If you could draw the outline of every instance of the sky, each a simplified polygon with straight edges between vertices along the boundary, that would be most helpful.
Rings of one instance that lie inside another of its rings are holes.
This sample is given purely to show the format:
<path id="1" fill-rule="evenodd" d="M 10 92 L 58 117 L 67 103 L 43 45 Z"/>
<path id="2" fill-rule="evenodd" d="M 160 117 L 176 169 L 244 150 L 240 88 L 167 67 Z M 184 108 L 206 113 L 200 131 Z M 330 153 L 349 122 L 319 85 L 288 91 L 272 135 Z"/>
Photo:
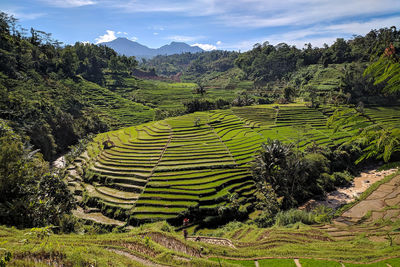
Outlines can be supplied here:
<path id="1" fill-rule="evenodd" d="M 395 26 L 400 29 L 400 0 L 232 0 L 173 0 L 169 1 L 157 0 L 0 0 L 0 11 L 10 14 L 19 20 L 19 24 L 26 29 L 32 28 L 53 34 L 53 38 L 67 44 L 73 44 L 78 41 L 96 43 L 112 40 L 119 37 L 125 37 L 150 47 L 156 48 L 174 41 L 185 42 L 191 45 L 197 45 L 205 50 L 221 49 L 226 50 L 246 51 L 252 48 L 254 44 L 268 42 L 275 45 L 282 42 L 302 48 L 307 42 L 320 48 L 325 43 L 330 45 L 338 38 L 350 39 L 355 35 L 364 35 L 372 29 Z"/>

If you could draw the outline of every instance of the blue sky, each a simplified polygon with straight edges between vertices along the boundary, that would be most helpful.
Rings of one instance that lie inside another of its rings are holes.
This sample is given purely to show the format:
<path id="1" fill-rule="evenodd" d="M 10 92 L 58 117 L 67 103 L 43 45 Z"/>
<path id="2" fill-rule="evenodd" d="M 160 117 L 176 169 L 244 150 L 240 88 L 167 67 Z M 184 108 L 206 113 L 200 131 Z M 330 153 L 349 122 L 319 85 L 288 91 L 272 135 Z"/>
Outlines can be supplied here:
<path id="1" fill-rule="evenodd" d="M 15 16 L 24 28 L 32 28 L 52 33 L 54 38 L 66 44 L 72 44 L 78 41 L 95 43 L 103 41 L 110 41 L 118 37 L 126 37 L 151 47 L 159 47 L 172 41 L 180 41 L 199 46 L 206 50 L 217 49 L 238 50 L 245 51 L 252 48 L 253 44 L 268 41 L 272 44 L 283 42 L 302 48 L 304 44 L 310 42 L 315 46 L 321 46 L 325 43 L 331 44 L 338 36 L 349 39 L 354 35 L 364 35 L 371 29 L 394 26 L 400 28 L 400 0 L 238 0 L 174 0 L 170 1 L 156 0 L 0 0 L 0 10 Z"/>

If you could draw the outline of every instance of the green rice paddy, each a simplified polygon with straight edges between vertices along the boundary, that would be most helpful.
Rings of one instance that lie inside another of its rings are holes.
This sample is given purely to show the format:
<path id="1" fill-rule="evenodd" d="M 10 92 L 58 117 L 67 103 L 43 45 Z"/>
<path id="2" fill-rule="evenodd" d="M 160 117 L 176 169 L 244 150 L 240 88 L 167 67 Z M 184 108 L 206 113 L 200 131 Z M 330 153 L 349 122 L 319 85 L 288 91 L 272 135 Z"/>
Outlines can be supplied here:
<path id="1" fill-rule="evenodd" d="M 96 205 L 109 217 L 107 210 L 121 207 L 131 218 L 143 222 L 173 218 L 193 207 L 208 208 L 223 205 L 230 194 L 236 193 L 243 204 L 251 201 L 255 187 L 249 168 L 255 154 L 269 138 L 295 143 L 300 150 L 312 144 L 332 146 L 340 144 L 347 140 L 351 133 L 344 130 L 335 133 L 325 125 L 334 108 L 329 107 L 314 109 L 301 104 L 288 105 L 263 105 L 195 113 L 105 133 L 98 135 L 89 147 L 85 162 L 87 167 L 84 175 L 69 178 L 70 187 L 78 196 L 84 195 L 87 205 Z M 399 107 L 372 107 L 365 109 L 367 124 L 381 122 L 386 127 L 400 126 Z M 116 145 L 108 149 L 102 148 L 102 142 L 109 139 Z"/>

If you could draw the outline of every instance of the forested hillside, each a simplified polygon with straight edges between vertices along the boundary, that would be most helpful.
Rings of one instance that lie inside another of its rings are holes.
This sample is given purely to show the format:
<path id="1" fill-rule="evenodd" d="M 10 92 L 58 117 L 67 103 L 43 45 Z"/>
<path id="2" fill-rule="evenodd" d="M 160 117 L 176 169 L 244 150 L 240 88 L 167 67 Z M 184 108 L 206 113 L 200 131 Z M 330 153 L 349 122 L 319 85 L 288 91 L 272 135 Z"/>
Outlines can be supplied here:
<path id="1" fill-rule="evenodd" d="M 240 53 L 228 51 L 215 50 L 215 51 L 196 53 L 187 53 L 164 56 L 159 55 L 149 60 L 144 60 L 140 65 L 146 68 L 154 68 L 158 74 L 169 76 L 179 73 L 183 73 L 183 78 L 186 80 L 194 80 L 199 78 L 206 74 L 214 72 L 224 72 L 234 67 L 234 61 Z"/>
<path id="2" fill-rule="evenodd" d="M 364 36 L 355 36 L 349 40 L 338 38 L 331 46 L 313 47 L 310 43 L 301 48 L 282 43 L 275 45 L 265 42 L 261 44 L 255 44 L 252 50 L 242 53 L 219 51 L 214 51 L 195 54 L 188 54 L 165 56 L 159 56 L 144 62 L 139 66 L 147 68 L 154 68 L 159 75 L 171 75 L 181 72 L 183 79 L 200 82 L 210 87 L 235 87 L 241 79 L 254 82 L 252 95 L 261 103 L 272 102 L 280 98 L 288 100 L 293 97 L 301 97 L 308 101 L 339 103 L 377 102 L 388 101 L 381 92 L 383 85 L 376 85 L 370 75 L 363 75 L 364 71 L 370 62 L 377 60 L 387 47 L 392 44 L 395 50 L 400 48 L 399 40 L 400 32 L 394 27 L 372 30 Z"/>
<path id="3" fill-rule="evenodd" d="M 63 180 L 64 172 L 53 173 L 48 163 L 59 154 L 67 152 L 71 145 L 81 144 L 88 135 L 152 120 L 155 112 L 150 108 L 129 100 L 105 88 L 105 70 L 123 72 L 128 72 L 137 65 L 136 59 L 120 56 L 110 48 L 88 44 L 77 43 L 73 45 L 64 46 L 52 39 L 51 35 L 31 28 L 28 35 L 20 28 L 15 18 L 4 13 L 0 13 L 0 193 L 0 223 L 20 226 L 44 226 L 50 224 L 59 225 L 75 204 Z"/>
<path id="4" fill-rule="evenodd" d="M 77 43 L 72 46 L 64 46 L 52 39 L 51 35 L 34 29 L 30 29 L 30 34 L 24 35 L 22 30 L 18 27 L 16 19 L 1 12 L 0 19 L 0 95 L 0 119 L 4 120 L 21 135 L 29 138 L 29 142 L 36 148 L 40 149 L 46 160 L 50 160 L 56 155 L 67 150 L 69 146 L 76 143 L 80 139 L 91 133 L 103 132 L 116 127 L 127 126 L 151 120 L 153 116 L 152 109 L 127 100 L 103 87 L 105 83 L 104 70 L 117 71 L 129 71 L 137 65 L 135 58 L 131 57 L 120 56 L 110 48 L 88 44 Z"/>

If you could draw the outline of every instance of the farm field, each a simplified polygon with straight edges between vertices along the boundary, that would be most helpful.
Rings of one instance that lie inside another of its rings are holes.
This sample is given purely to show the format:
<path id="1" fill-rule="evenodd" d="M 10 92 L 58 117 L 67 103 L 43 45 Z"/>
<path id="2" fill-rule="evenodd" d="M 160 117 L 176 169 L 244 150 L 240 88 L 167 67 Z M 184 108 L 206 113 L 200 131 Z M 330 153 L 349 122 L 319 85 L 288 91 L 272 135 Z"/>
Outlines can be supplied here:
<path id="1" fill-rule="evenodd" d="M 68 86 L 79 92 L 85 100 L 93 105 L 99 113 L 99 116 L 105 118 L 105 120 L 109 122 L 111 129 L 117 129 L 151 121 L 154 116 L 154 110 L 147 106 L 137 103 L 131 101 L 114 92 L 112 92 L 94 83 L 82 80 L 78 83 L 72 83 L 69 79 L 62 82 L 67 86 Z"/>
<path id="2" fill-rule="evenodd" d="M 142 103 L 150 107 L 168 111 L 177 110 L 182 112 L 186 109 L 183 104 L 184 102 L 194 98 L 203 98 L 214 100 L 220 98 L 230 102 L 235 98 L 235 94 L 241 90 L 251 88 L 252 86 L 251 82 L 242 82 L 229 89 L 225 89 L 216 82 L 206 86 L 206 92 L 204 96 L 196 93 L 197 84 L 190 82 L 169 82 L 153 80 L 143 80 L 132 77 L 119 77 L 124 81 L 120 84 L 116 85 L 115 77 L 109 74 L 110 75 L 106 75 L 107 83 L 107 88 L 113 92 L 129 100 Z"/>
<path id="3" fill-rule="evenodd" d="M 205 215 L 217 207 L 225 205 L 227 199 L 236 193 L 238 201 L 243 205 L 251 201 L 255 188 L 249 169 L 254 155 L 263 143 L 269 138 L 295 143 L 300 150 L 313 143 L 330 146 L 340 144 L 346 140 L 350 133 L 345 131 L 334 132 L 326 126 L 327 117 L 334 111 L 330 106 L 316 109 L 306 107 L 302 104 L 290 104 L 288 105 L 263 105 L 195 113 L 123 129 L 98 135 L 87 151 L 70 169 L 69 186 L 79 201 L 108 217 L 136 224 L 158 220 L 178 218 L 182 213 L 195 209 Z M 397 107 L 379 108 L 366 108 L 366 113 L 379 109 L 374 118 L 366 117 L 366 124 L 374 123 L 374 119 L 383 123 L 390 122 L 391 127 L 398 125 L 399 117 Z M 106 140 L 110 140 L 116 145 L 109 149 L 103 149 L 101 143 Z"/>

